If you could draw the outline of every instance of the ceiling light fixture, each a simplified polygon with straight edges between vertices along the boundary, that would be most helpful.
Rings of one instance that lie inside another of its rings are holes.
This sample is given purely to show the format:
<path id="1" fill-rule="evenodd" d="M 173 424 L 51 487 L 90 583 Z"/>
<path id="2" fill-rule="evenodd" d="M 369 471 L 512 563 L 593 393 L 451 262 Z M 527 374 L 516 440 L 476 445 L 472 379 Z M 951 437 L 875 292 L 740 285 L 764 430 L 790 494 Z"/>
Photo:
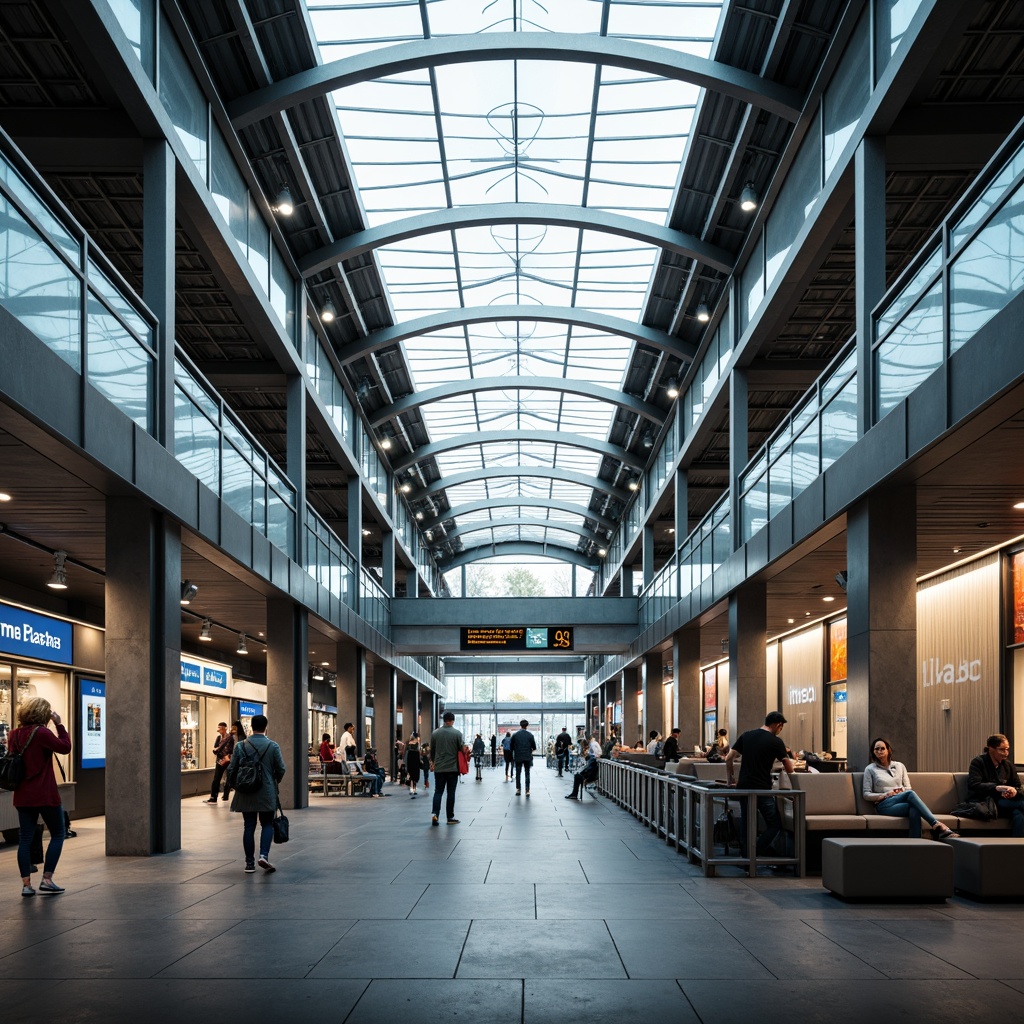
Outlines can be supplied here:
<path id="1" fill-rule="evenodd" d="M 275 199 L 274 210 L 282 216 L 291 216 L 294 211 L 294 202 L 288 185 L 283 183 Z"/>
<path id="2" fill-rule="evenodd" d="M 642 443 L 644 448 L 648 450 L 652 448 L 654 443 L 652 435 L 650 430 L 648 430 L 644 433 Z"/>
<path id="3" fill-rule="evenodd" d="M 748 181 L 744 186 L 741 192 L 740 199 L 740 208 L 745 212 L 750 213 L 757 209 L 759 202 L 759 197 L 754 187 L 752 182 Z"/>
<path id="4" fill-rule="evenodd" d="M 633 491 L 637 491 L 640 485 L 639 478 L 633 477 L 628 481 L 628 486 L 629 490 Z"/>
<path id="5" fill-rule="evenodd" d="M 326 301 L 321 309 L 320 318 L 323 323 L 332 323 L 336 318 L 336 309 L 332 301 Z"/>
<path id="6" fill-rule="evenodd" d="M 202 622 L 201 632 L 199 638 L 200 641 L 208 642 L 212 642 L 212 620 L 208 618 L 204 618 Z"/>
<path id="7" fill-rule="evenodd" d="M 410 493 L 412 489 L 412 485 L 407 481 L 403 481 L 400 485 L 401 492 L 406 494 Z"/>
<path id="8" fill-rule="evenodd" d="M 324 673 L 322 669 L 318 667 L 313 667 L 312 672 L 312 679 L 315 681 L 322 681 L 325 677 Z"/>
<path id="9" fill-rule="evenodd" d="M 0 502 L 8 502 L 12 500 L 12 498 L 10 494 L 6 492 L 0 492 Z"/>
<path id="10" fill-rule="evenodd" d="M 703 298 L 699 303 L 696 309 L 696 319 L 701 323 L 707 323 L 710 319 L 710 312 L 706 302 Z"/>
<path id="11" fill-rule="evenodd" d="M 380 440 L 380 445 L 383 451 L 389 451 L 392 447 L 392 441 L 390 433 L 382 433 Z"/>
<path id="12" fill-rule="evenodd" d="M 248 651 L 246 641 L 246 636 L 244 632 L 238 633 L 238 644 L 236 649 L 236 653 L 242 655 L 248 654 Z"/>
<path id="13" fill-rule="evenodd" d="M 607 553 L 607 549 L 603 547 L 597 549 L 597 554 L 601 557 L 605 557 Z"/>
<path id="14" fill-rule="evenodd" d="M 846 592 L 848 580 L 848 573 L 845 569 L 836 573 L 834 578 L 836 583 L 843 592 Z"/>
<path id="15" fill-rule="evenodd" d="M 424 517 L 424 514 L 422 510 L 415 511 L 415 520 L 422 521 Z"/>
<path id="16" fill-rule="evenodd" d="M 670 377 L 667 382 L 666 387 L 666 391 L 669 398 L 674 399 L 678 397 L 679 393 L 678 380 L 674 377 Z"/>
<path id="17" fill-rule="evenodd" d="M 198 586 L 187 579 L 181 583 L 180 596 L 180 603 L 183 607 L 189 605 L 196 595 L 198 591 Z"/>
<path id="18" fill-rule="evenodd" d="M 67 556 L 67 552 L 63 550 L 58 550 L 54 552 L 54 569 L 47 583 L 48 588 L 55 590 L 63 590 L 67 589 L 67 582 L 65 566 L 65 561 Z"/>
<path id="19" fill-rule="evenodd" d="M 1016 510 L 1024 510 L 1024 501 L 1020 501 L 1011 506 Z M 4 500 L 1 497 L 0 500 Z"/>

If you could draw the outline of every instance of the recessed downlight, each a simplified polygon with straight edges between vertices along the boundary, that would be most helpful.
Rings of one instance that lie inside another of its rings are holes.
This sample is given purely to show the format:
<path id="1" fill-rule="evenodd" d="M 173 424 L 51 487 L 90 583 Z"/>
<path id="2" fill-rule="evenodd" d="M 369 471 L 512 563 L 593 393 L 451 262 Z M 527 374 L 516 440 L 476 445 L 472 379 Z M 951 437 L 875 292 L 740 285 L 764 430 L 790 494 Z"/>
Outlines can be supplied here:
<path id="1" fill-rule="evenodd" d="M 0 502 L 8 502 L 12 500 L 12 498 L 10 494 L 6 492 L 0 491 Z"/>

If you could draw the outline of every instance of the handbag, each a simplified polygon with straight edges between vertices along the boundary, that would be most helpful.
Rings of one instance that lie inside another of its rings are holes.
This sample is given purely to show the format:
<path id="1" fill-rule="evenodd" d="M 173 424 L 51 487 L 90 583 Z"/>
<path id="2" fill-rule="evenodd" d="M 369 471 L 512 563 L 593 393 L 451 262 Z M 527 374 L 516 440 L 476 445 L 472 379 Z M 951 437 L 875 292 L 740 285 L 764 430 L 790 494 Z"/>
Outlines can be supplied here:
<path id="1" fill-rule="evenodd" d="M 278 797 L 275 816 L 272 823 L 273 827 L 273 844 L 283 844 L 289 842 L 289 819 L 283 814 L 279 799 Z"/>
<path id="2" fill-rule="evenodd" d="M 727 854 L 731 844 L 739 847 L 739 835 L 731 808 L 727 807 L 714 821 L 712 837 L 714 843 L 723 845 Z"/>
<path id="3" fill-rule="evenodd" d="M 24 752 L 31 742 L 39 726 L 35 726 L 20 752 L 15 752 L 8 747 L 7 753 L 0 760 L 0 788 L 11 791 L 16 790 L 25 777 L 25 766 L 23 758 Z"/>
<path id="4" fill-rule="evenodd" d="M 954 807 L 950 813 L 959 818 L 987 821 L 994 820 L 999 816 L 998 804 L 993 796 L 989 796 L 979 802 L 968 802 Z"/>

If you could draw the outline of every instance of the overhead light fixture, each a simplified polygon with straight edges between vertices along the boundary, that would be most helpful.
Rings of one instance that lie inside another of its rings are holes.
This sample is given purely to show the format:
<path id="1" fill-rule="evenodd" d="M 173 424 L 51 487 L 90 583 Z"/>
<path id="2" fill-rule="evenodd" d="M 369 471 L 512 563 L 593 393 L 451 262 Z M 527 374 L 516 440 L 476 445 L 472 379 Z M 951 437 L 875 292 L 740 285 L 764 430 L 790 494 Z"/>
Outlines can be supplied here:
<path id="1" fill-rule="evenodd" d="M 198 586 L 189 580 L 186 580 L 181 583 L 180 596 L 180 603 L 183 607 L 189 605 L 196 595 L 198 591 Z"/>
<path id="2" fill-rule="evenodd" d="M 601 557 L 605 557 L 607 553 L 607 549 L 603 547 L 597 549 L 597 554 Z"/>
<path id="3" fill-rule="evenodd" d="M 668 397 L 674 399 L 678 397 L 679 393 L 678 380 L 674 377 L 670 377 L 667 382 L 666 386 L 666 390 Z"/>
<path id="4" fill-rule="evenodd" d="M 362 531 L 362 536 L 366 537 L 371 535 L 371 531 L 367 528 L 363 528 Z"/>
<path id="5" fill-rule="evenodd" d="M 312 671 L 312 679 L 315 681 L 322 681 L 324 678 L 324 674 L 323 670 L 319 667 L 314 667 Z"/>
<path id="6" fill-rule="evenodd" d="M 328 300 L 323 305 L 320 312 L 320 318 L 323 323 L 332 323 L 336 318 L 336 309 L 332 301 Z"/>
<path id="7" fill-rule="evenodd" d="M 432 541 L 433 537 L 433 531 L 428 529 L 425 533 L 425 539 L 428 541 Z"/>
<path id="8" fill-rule="evenodd" d="M 848 580 L 848 573 L 845 569 L 836 573 L 834 578 L 836 583 L 843 592 L 846 592 Z"/>
<path id="9" fill-rule="evenodd" d="M 831 595 L 827 595 L 822 598 L 823 602 L 830 603 L 835 601 L 835 597 Z"/>
<path id="10" fill-rule="evenodd" d="M 380 445 L 383 450 L 388 451 L 392 448 L 392 442 L 391 435 L 384 433 L 380 439 Z"/>
<path id="11" fill-rule="evenodd" d="M 67 556 L 67 552 L 63 550 L 58 550 L 54 552 L 54 569 L 47 583 L 48 588 L 55 590 L 63 590 L 67 589 L 67 582 L 65 566 L 65 561 Z"/>
<path id="12" fill-rule="evenodd" d="M 424 517 L 424 514 L 422 510 L 417 510 L 414 515 L 416 520 L 422 521 Z"/>
<path id="13" fill-rule="evenodd" d="M 236 649 L 236 653 L 241 655 L 248 654 L 248 651 L 246 641 L 246 635 L 242 632 L 238 634 L 238 644 Z"/>
<path id="14" fill-rule="evenodd" d="M 356 397 L 361 402 L 365 402 L 369 395 L 371 388 L 371 382 L 367 376 L 363 376 L 359 382 L 356 389 Z"/>
<path id="15" fill-rule="evenodd" d="M 628 483 L 629 490 L 633 491 L 637 491 L 640 485 L 639 483 L 639 479 L 635 477 L 631 477 Z"/>
<path id="16" fill-rule="evenodd" d="M 757 209 L 759 202 L 759 197 L 754 187 L 752 182 L 748 181 L 744 186 L 741 192 L 740 201 L 740 208 L 745 212 L 750 213 Z"/>
<path id="17" fill-rule="evenodd" d="M 331 688 L 336 688 L 337 684 L 337 674 L 332 672 L 328 674 L 328 683 Z"/>
<path id="18" fill-rule="evenodd" d="M 212 620 L 208 618 L 204 618 L 202 622 L 201 632 L 199 638 L 200 641 L 208 642 L 212 641 Z"/>
<path id="19" fill-rule="evenodd" d="M 644 448 L 648 450 L 652 448 L 654 443 L 652 435 L 649 429 L 644 433 L 642 443 Z"/>
<path id="20" fill-rule="evenodd" d="M 6 492 L 0 492 L 0 502 L 8 502 L 12 500 L 12 498 L 10 494 Z"/>
<path id="21" fill-rule="evenodd" d="M 282 184 L 275 200 L 274 208 L 276 212 L 283 216 L 291 216 L 294 211 L 294 204 L 291 192 L 287 184 Z"/>
<path id="22" fill-rule="evenodd" d="M 412 485 L 406 480 L 401 483 L 400 487 L 401 493 L 409 493 L 412 489 Z"/>
<path id="23" fill-rule="evenodd" d="M 696 309 L 696 319 L 701 323 L 707 323 L 710 319 L 710 312 L 707 303 L 702 299 L 699 303 Z"/>

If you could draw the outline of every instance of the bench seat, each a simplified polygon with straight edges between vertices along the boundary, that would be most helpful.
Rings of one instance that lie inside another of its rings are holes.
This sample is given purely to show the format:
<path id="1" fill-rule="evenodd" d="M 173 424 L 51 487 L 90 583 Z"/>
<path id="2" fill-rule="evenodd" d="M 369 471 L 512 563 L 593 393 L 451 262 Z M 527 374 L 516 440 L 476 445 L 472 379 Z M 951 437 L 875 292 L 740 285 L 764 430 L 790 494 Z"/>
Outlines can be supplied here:
<path id="1" fill-rule="evenodd" d="M 827 838 L 822 842 L 822 885 L 840 898 L 852 900 L 912 900 L 943 901 L 954 894 L 954 854 L 948 843 L 922 839 L 865 836 L 861 837 Z"/>
<path id="2" fill-rule="evenodd" d="M 1020 869 L 1024 854 L 1024 839 L 1005 836 L 971 836 L 947 841 L 954 853 L 954 885 L 956 890 L 981 900 L 1024 899 L 1024 874 Z"/>

